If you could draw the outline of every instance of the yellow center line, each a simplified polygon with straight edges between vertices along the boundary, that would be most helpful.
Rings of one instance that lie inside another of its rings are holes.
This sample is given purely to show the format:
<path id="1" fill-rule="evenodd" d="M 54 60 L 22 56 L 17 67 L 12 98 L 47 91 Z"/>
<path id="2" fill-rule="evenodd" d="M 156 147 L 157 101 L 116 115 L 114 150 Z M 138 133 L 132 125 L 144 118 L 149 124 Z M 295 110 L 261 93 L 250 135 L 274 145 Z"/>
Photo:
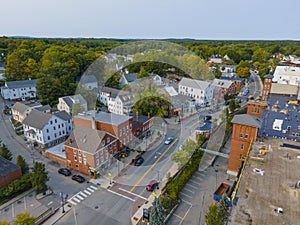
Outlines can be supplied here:
<path id="1" fill-rule="evenodd" d="M 130 192 L 133 192 L 137 186 L 145 177 L 152 169 L 158 162 L 170 149 L 177 141 L 178 139 L 177 137 L 171 144 L 160 156 L 151 166 L 143 175 L 134 185 L 131 189 Z"/>

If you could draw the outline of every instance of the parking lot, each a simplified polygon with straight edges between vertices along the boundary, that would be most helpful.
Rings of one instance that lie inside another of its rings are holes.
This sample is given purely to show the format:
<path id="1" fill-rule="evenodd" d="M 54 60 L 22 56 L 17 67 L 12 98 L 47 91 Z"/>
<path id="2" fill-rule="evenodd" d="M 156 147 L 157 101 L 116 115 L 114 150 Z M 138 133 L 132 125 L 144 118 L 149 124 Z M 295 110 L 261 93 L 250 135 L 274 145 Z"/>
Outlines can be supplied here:
<path id="1" fill-rule="evenodd" d="M 265 159 L 263 161 L 257 158 L 249 159 L 244 172 L 237 195 L 238 199 L 237 205 L 233 207 L 233 209 L 229 224 L 235 225 L 237 224 L 241 225 L 280 224 L 292 225 L 299 224 L 300 218 L 299 199 L 300 201 L 300 188 L 295 186 L 300 179 L 299 171 L 300 161 L 300 150 L 283 147 L 279 147 L 283 140 L 271 138 L 267 138 L 263 143 L 254 143 L 253 147 L 250 154 L 251 157 L 261 157 Z M 267 150 L 265 156 L 259 156 L 259 150 L 264 145 Z M 260 173 L 255 173 L 253 170 L 255 167 L 264 171 L 263 175 Z M 278 208 L 283 208 L 283 213 L 277 213 Z M 285 143 L 296 144 L 292 141 L 284 140 Z"/>

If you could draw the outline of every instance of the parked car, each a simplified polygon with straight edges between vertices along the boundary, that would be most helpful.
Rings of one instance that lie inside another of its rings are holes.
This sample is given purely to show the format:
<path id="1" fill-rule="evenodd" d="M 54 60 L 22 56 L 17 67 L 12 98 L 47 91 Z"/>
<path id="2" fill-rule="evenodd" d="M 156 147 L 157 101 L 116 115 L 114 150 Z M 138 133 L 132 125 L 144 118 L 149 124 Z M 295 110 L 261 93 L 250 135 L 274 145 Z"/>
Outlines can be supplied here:
<path id="1" fill-rule="evenodd" d="M 151 180 L 147 186 L 146 185 L 146 190 L 149 191 L 153 191 L 158 187 L 159 183 L 159 182 L 155 180 Z"/>
<path id="2" fill-rule="evenodd" d="M 169 137 L 165 140 L 165 144 L 168 145 L 175 139 L 173 137 Z"/>
<path id="3" fill-rule="evenodd" d="M 254 173 L 259 174 L 262 176 L 264 175 L 264 170 L 258 168 L 254 168 L 253 171 Z"/>
<path id="4" fill-rule="evenodd" d="M 135 162 L 135 166 L 139 166 L 144 162 L 144 158 L 140 157 L 138 158 L 137 158 Z"/>
<path id="5" fill-rule="evenodd" d="M 208 115 L 206 115 L 204 119 L 206 121 L 208 121 L 212 119 L 212 116 Z"/>
<path id="6" fill-rule="evenodd" d="M 71 171 L 69 169 L 65 168 L 60 168 L 58 171 L 59 174 L 63 174 L 65 176 L 70 176 L 71 175 Z"/>
<path id="7" fill-rule="evenodd" d="M 74 180 L 80 183 L 83 183 L 85 180 L 85 178 L 80 175 L 73 175 L 72 178 L 72 180 Z"/>

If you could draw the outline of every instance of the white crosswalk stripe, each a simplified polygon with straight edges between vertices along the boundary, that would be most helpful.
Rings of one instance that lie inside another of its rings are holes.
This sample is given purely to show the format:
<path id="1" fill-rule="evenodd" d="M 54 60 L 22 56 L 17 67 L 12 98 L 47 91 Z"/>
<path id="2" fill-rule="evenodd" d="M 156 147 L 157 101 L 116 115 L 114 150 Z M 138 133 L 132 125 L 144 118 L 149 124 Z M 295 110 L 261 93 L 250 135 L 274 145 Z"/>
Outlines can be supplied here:
<path id="1" fill-rule="evenodd" d="M 78 199 L 83 200 L 85 199 L 79 195 L 78 193 L 76 196 L 76 198 L 80 198 Z"/>
<path id="2" fill-rule="evenodd" d="M 80 200 L 75 197 L 73 197 L 72 200 L 74 200 L 79 203 L 80 203 Z"/>
<path id="3" fill-rule="evenodd" d="M 91 192 L 94 192 L 94 190 L 88 187 L 87 190 Z"/>
<path id="4" fill-rule="evenodd" d="M 98 188 L 94 186 L 91 185 L 90 187 L 94 189 L 94 190 L 98 190 Z"/>
<path id="5" fill-rule="evenodd" d="M 87 195 L 80 191 L 78 194 L 79 195 L 80 195 L 86 198 L 87 197 L 89 197 Z"/>
<path id="6" fill-rule="evenodd" d="M 69 201 L 68 199 L 68 202 L 74 205 L 77 205 L 77 203 L 76 203 L 70 199 Z"/>
<path id="7" fill-rule="evenodd" d="M 91 195 L 91 193 L 89 191 L 85 190 L 84 191 L 85 193 L 89 195 Z"/>

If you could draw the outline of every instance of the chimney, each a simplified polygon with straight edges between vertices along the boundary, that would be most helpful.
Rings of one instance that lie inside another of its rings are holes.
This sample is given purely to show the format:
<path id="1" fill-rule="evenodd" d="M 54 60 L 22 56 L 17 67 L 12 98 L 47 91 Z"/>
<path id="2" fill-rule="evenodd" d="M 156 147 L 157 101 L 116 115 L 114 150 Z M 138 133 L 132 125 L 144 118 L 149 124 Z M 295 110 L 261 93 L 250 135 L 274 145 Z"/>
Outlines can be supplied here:
<path id="1" fill-rule="evenodd" d="M 148 112 L 148 118 L 150 118 L 150 112 Z"/>
<path id="2" fill-rule="evenodd" d="M 138 112 L 136 112 L 136 120 L 138 123 Z"/>
<path id="3" fill-rule="evenodd" d="M 96 123 L 95 118 L 96 117 L 92 116 L 92 122 L 91 120 L 92 124 L 92 129 L 96 129 Z"/>

